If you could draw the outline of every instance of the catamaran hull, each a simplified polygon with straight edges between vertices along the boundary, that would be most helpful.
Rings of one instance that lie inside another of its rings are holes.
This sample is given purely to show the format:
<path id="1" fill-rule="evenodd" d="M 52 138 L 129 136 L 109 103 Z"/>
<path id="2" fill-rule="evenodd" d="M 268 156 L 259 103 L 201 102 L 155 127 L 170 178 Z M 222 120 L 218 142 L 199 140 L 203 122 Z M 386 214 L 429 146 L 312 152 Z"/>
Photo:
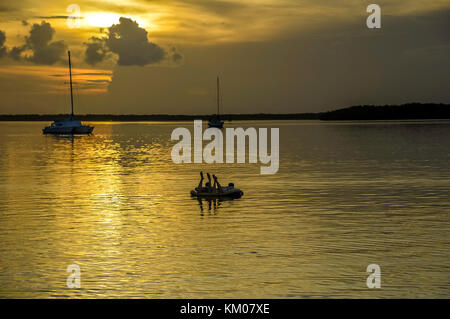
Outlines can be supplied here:
<path id="1" fill-rule="evenodd" d="M 46 134 L 57 134 L 61 135 L 70 134 L 89 134 L 93 132 L 94 127 L 89 126 L 73 127 L 62 128 L 58 127 L 49 127 L 51 126 L 43 128 L 43 133 Z"/>
<path id="2" fill-rule="evenodd" d="M 93 132 L 94 127 L 88 126 L 84 126 L 75 128 L 74 129 L 72 134 L 89 134 Z"/>
<path id="3" fill-rule="evenodd" d="M 208 125 L 210 128 L 221 128 L 219 129 L 223 128 L 224 122 L 222 121 L 218 122 L 209 122 Z"/>

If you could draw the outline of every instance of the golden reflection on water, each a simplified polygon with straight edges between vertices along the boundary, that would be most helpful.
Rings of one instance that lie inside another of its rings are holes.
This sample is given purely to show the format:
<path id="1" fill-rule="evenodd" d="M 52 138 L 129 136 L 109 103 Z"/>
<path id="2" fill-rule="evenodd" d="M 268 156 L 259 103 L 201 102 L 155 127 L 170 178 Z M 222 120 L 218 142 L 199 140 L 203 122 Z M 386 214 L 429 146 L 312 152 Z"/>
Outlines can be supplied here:
<path id="1" fill-rule="evenodd" d="M 202 298 L 397 297 L 448 297 L 449 275 L 449 203 L 450 169 L 448 159 L 450 148 L 448 140 L 433 141 L 450 134 L 450 123 L 438 122 L 379 124 L 323 123 L 307 122 L 261 122 L 233 123 L 233 126 L 280 127 L 280 172 L 272 176 L 259 176 L 259 165 L 240 164 L 230 165 L 172 164 L 170 133 L 177 126 L 192 128 L 192 123 L 95 123 L 95 135 L 71 138 L 40 135 L 40 129 L 45 123 L 1 123 L 0 131 L 0 297 L 90 297 Z M 189 191 L 197 185 L 199 170 L 215 172 L 223 184 L 233 181 L 245 193 L 241 199 L 226 201 L 200 201 L 190 198 Z M 382 271 L 382 290 L 369 290 L 366 286 L 366 266 L 372 263 L 380 264 Z M 81 269 L 81 289 L 66 288 L 66 267 L 77 263 Z"/>

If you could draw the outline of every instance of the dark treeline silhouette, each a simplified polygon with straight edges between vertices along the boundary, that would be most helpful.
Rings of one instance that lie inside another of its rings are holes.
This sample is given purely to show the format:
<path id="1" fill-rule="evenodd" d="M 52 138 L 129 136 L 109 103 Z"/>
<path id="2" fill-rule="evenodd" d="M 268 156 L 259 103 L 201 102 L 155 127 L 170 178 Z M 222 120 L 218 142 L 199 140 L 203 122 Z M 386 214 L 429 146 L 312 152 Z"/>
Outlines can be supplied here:
<path id="1" fill-rule="evenodd" d="M 428 103 L 424 104 L 418 103 L 408 103 L 410 104 L 375 106 L 371 105 L 355 106 L 350 107 L 327 112 L 321 113 L 319 117 L 320 120 L 389 120 L 412 119 L 450 119 L 450 105 L 446 104 L 438 104 Z"/>
<path id="2" fill-rule="evenodd" d="M 376 106 L 370 105 L 356 106 L 320 113 L 269 114 L 262 113 L 258 114 L 222 114 L 220 118 L 226 121 L 249 120 L 337 120 L 389 120 L 412 119 L 450 119 L 450 105 L 446 104 L 420 103 L 409 103 L 409 104 Z M 196 119 L 209 120 L 212 115 L 177 115 L 159 114 L 147 115 L 125 114 L 121 115 L 109 114 L 88 114 L 84 115 L 75 115 L 76 118 L 83 121 L 191 121 Z M 68 117 L 63 114 L 52 115 L 28 114 L 0 115 L 0 121 L 52 121 Z"/>
<path id="3" fill-rule="evenodd" d="M 190 121 L 198 119 L 208 121 L 211 117 L 211 115 L 173 115 L 161 114 L 145 115 L 125 114 L 121 115 L 107 114 L 87 114 L 83 115 L 75 115 L 75 118 L 84 121 Z M 319 113 L 278 114 L 262 114 L 224 114 L 219 117 L 224 120 L 228 121 L 239 120 L 300 120 L 319 119 Z M 67 118 L 67 115 L 61 114 L 54 115 L 26 114 L 18 114 L 16 115 L 0 115 L 0 121 L 52 121 Z"/>

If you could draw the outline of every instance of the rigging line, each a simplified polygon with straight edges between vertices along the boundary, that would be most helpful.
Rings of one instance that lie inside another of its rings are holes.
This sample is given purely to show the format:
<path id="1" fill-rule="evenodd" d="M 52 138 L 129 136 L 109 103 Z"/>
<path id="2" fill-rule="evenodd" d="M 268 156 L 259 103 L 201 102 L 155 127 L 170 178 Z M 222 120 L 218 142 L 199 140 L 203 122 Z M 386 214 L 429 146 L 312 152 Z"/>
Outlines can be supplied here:
<path id="1" fill-rule="evenodd" d="M 71 96 L 70 91 L 68 94 L 67 91 L 67 87 L 64 87 L 62 96 L 64 96 L 64 105 L 66 108 L 68 104 L 69 108 L 68 114 L 72 113 L 71 112 Z M 63 86 L 70 85 L 70 81 L 65 81 Z M 66 114 L 66 112 L 63 112 L 63 114 Z"/>
<path id="2" fill-rule="evenodd" d="M 78 85 L 75 86 L 76 93 L 76 97 L 78 110 L 82 109 L 81 106 L 81 101 L 79 92 Z"/>
<path id="3" fill-rule="evenodd" d="M 69 83 L 63 80 L 59 80 L 57 83 L 57 87 L 56 96 L 57 94 L 56 103 L 57 103 L 55 111 L 57 110 L 58 115 L 59 114 L 65 114 L 66 108 L 66 99 L 67 95 L 66 88 L 66 84 Z"/>

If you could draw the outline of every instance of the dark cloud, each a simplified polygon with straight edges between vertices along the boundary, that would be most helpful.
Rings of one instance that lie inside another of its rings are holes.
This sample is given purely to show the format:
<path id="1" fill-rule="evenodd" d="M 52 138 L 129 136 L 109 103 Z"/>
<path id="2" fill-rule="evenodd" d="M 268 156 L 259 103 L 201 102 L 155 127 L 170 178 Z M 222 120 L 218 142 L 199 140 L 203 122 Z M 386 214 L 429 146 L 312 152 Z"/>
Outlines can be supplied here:
<path id="1" fill-rule="evenodd" d="M 172 60 L 175 62 L 176 62 L 180 61 L 183 57 L 182 55 L 178 53 L 174 53 L 172 56 Z"/>
<path id="2" fill-rule="evenodd" d="M 106 58 L 109 52 L 117 54 L 118 58 L 118 64 L 125 66 L 135 65 L 142 66 L 157 63 L 163 60 L 167 54 L 164 49 L 154 43 L 148 41 L 148 34 L 146 30 L 142 28 L 134 21 L 128 18 L 121 17 L 118 24 L 113 25 L 107 29 L 107 37 L 101 38 L 92 37 L 86 45 L 85 60 L 89 64 L 93 65 L 102 61 Z M 177 59 L 181 58 L 181 55 L 176 57 Z"/>
<path id="3" fill-rule="evenodd" d="M 171 60 L 176 63 L 180 62 L 183 58 L 183 56 L 178 52 L 177 48 L 173 47 L 172 46 L 171 53 Z"/>
<path id="4" fill-rule="evenodd" d="M 33 24 L 30 30 L 29 36 L 25 36 L 25 44 L 21 46 L 14 46 L 8 53 L 8 55 L 15 60 L 27 60 L 37 64 L 51 65 L 60 60 L 67 49 L 66 44 L 62 41 L 57 41 L 51 42 L 55 31 L 48 22 L 43 21 L 41 24 Z M 27 50 L 31 51 L 31 55 L 23 56 L 22 53 Z"/>
<path id="5" fill-rule="evenodd" d="M 61 59 L 65 52 L 67 47 L 63 41 L 49 42 L 52 40 L 55 30 L 51 27 L 50 23 L 43 21 L 40 25 L 34 23 L 30 31 L 30 35 L 26 38 L 26 42 L 25 46 L 33 52 L 32 56 L 29 57 L 29 60 L 37 64 L 44 64 L 49 65 L 53 64 Z"/>
<path id="6" fill-rule="evenodd" d="M 119 56 L 118 65 L 137 65 L 142 66 L 159 62 L 164 58 L 165 52 L 162 48 L 155 44 L 148 41 L 147 32 L 145 29 L 139 27 L 136 22 L 128 18 L 121 17 L 118 24 L 114 25 L 109 28 L 109 35 L 105 42 L 108 48 Z"/>
<path id="7" fill-rule="evenodd" d="M 96 37 L 92 37 L 88 40 L 91 42 L 86 43 L 85 60 L 88 64 L 93 65 L 94 65 L 104 60 L 108 53 L 108 51 L 106 47 L 105 48 L 105 43 L 104 39 L 98 38 Z"/>
<path id="8" fill-rule="evenodd" d="M 6 39 L 6 37 L 5 32 L 4 32 L 0 30 L 0 58 L 6 54 L 6 47 L 4 46 Z"/>
<path id="9" fill-rule="evenodd" d="M 112 71 L 111 73 L 99 72 L 84 72 L 80 73 L 74 72 L 73 71 L 72 76 L 86 75 L 103 76 L 112 76 Z M 68 75 L 62 74 L 53 74 L 49 76 L 56 77 L 65 77 Z"/>
<path id="10" fill-rule="evenodd" d="M 70 17 L 71 16 L 65 15 L 57 15 L 53 16 L 38 16 L 34 18 L 41 19 L 49 20 L 54 19 L 66 19 Z M 80 19 L 83 17 L 79 17 Z"/>
<path id="11" fill-rule="evenodd" d="M 23 47 L 13 47 L 8 53 L 10 57 L 17 61 L 21 60 L 22 58 L 21 53 L 26 50 L 25 46 L 21 46 Z"/>
<path id="12" fill-rule="evenodd" d="M 6 38 L 5 32 L 0 30 L 0 47 L 4 46 L 4 45 Z"/>

